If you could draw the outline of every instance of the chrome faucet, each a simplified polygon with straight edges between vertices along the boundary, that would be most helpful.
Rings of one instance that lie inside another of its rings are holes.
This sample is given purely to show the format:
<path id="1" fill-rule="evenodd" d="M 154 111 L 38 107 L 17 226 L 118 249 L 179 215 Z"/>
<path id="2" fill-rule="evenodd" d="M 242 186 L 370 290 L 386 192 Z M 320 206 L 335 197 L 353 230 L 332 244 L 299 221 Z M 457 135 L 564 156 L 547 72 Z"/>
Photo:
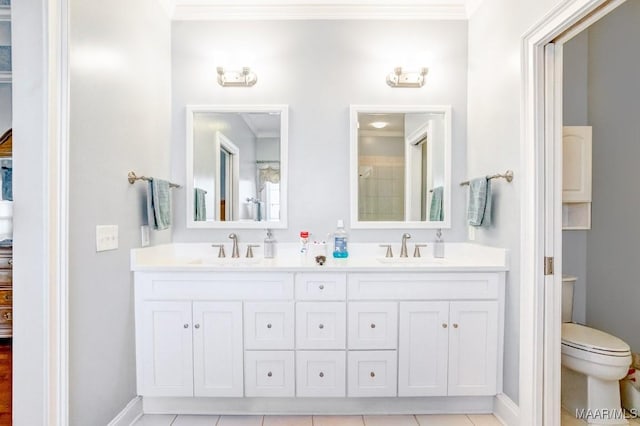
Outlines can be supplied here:
<path id="1" fill-rule="evenodd" d="M 407 248 L 407 239 L 411 238 L 411 235 L 408 233 L 404 233 L 402 236 L 401 250 L 400 255 L 399 257 L 404 258 L 408 257 Z"/>
<path id="2" fill-rule="evenodd" d="M 232 254 L 231 257 L 234 258 L 238 258 L 240 257 L 239 252 L 237 237 L 238 236 L 234 233 L 232 233 L 227 237 L 233 240 Z"/>

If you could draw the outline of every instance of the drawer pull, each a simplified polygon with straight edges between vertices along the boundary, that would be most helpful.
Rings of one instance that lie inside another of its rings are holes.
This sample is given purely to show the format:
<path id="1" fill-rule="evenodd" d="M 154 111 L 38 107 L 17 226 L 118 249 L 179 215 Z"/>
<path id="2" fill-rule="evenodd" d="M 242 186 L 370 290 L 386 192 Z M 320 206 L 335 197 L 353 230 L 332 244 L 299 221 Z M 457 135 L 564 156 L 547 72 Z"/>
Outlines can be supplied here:
<path id="1" fill-rule="evenodd" d="M 376 328 L 376 324 L 375 323 L 371 323 L 370 326 L 370 328 L 374 329 Z"/>
<path id="2" fill-rule="evenodd" d="M 324 290 L 325 287 L 324 284 L 320 284 L 318 288 L 321 290 Z"/>
<path id="3" fill-rule="evenodd" d="M 320 372 L 319 375 L 319 377 L 323 378 L 324 377 L 324 373 L 322 372 Z"/>
<path id="4" fill-rule="evenodd" d="M 373 379 L 375 376 L 375 372 L 371 371 L 370 374 L 370 375 Z"/>
<path id="5" fill-rule="evenodd" d="M 186 330 L 189 326 L 189 324 L 184 324 L 183 326 Z"/>
<path id="6" fill-rule="evenodd" d="M 267 326 L 268 329 L 271 329 L 272 328 L 272 324 L 270 323 L 268 323 Z"/>
<path id="7" fill-rule="evenodd" d="M 446 323 L 442 323 L 442 327 L 446 329 L 448 325 Z"/>
<path id="8" fill-rule="evenodd" d="M 196 324 L 195 323 L 194 328 L 199 329 L 200 328 L 200 324 Z"/>
<path id="9" fill-rule="evenodd" d="M 319 329 L 323 329 L 324 327 L 324 325 L 323 324 L 319 324 L 318 328 L 319 326 Z"/>
<path id="10" fill-rule="evenodd" d="M 3 299 L 6 301 L 11 301 L 12 297 L 11 298 L 11 293 L 5 293 Z"/>
<path id="11" fill-rule="evenodd" d="M 12 313 L 10 312 L 4 312 L 2 316 L 4 320 L 8 321 L 12 321 Z"/>
<path id="12" fill-rule="evenodd" d="M 456 322 L 455 324 L 454 322 L 453 327 L 457 329 L 458 328 L 458 324 Z"/>
<path id="13" fill-rule="evenodd" d="M 268 377 L 272 377 L 272 373 L 270 370 L 267 374 Z"/>
<path id="14" fill-rule="evenodd" d="M 8 264 L 11 268 L 13 264 L 13 259 L 12 258 L 8 260 Z"/>

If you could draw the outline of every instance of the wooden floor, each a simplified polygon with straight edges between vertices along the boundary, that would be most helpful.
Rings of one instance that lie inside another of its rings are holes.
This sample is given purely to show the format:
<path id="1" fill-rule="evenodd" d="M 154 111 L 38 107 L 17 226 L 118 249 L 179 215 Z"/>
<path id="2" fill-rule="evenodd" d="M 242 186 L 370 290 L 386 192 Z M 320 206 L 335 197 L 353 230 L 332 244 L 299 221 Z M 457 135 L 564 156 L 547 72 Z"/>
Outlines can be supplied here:
<path id="1" fill-rule="evenodd" d="M 11 420 L 12 382 L 12 348 L 11 339 L 0 339 L 0 426 L 8 426 L 12 424 Z"/>

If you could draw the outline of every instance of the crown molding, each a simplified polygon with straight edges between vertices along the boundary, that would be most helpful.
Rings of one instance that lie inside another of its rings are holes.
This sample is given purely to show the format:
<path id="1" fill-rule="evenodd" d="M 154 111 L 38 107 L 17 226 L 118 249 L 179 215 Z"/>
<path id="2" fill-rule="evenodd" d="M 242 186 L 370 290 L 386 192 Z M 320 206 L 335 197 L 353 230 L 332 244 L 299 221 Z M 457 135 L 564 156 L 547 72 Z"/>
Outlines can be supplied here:
<path id="1" fill-rule="evenodd" d="M 467 20 L 467 12 L 464 4 L 429 4 L 379 5 L 352 4 L 348 5 L 326 4 L 291 4 L 287 5 L 279 4 L 265 5 L 233 4 L 182 4 L 178 1 L 173 9 L 173 20 L 366 20 Z"/>

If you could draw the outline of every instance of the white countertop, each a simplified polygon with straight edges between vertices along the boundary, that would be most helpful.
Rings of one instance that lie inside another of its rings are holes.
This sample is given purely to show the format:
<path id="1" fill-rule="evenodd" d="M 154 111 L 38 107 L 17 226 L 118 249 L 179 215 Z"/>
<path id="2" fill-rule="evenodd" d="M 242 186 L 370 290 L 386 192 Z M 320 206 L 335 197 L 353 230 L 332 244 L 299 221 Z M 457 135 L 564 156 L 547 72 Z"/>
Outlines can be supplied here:
<path id="1" fill-rule="evenodd" d="M 349 243 L 349 257 L 345 259 L 334 259 L 328 248 L 325 265 L 320 266 L 315 263 L 316 248 L 312 247 L 311 252 L 305 256 L 299 253 L 299 243 L 278 243 L 276 259 L 263 259 L 262 247 L 254 248 L 254 258 L 244 258 L 248 242 L 239 243 L 241 258 L 231 258 L 231 243 L 225 242 L 226 257 L 222 259 L 218 258 L 218 249 L 211 247 L 211 243 L 175 243 L 135 249 L 131 250 L 131 271 L 185 271 L 198 272 L 211 271 L 260 272 L 269 271 L 348 272 L 395 271 L 411 272 L 426 271 L 441 272 L 464 271 L 507 271 L 509 267 L 508 250 L 471 243 L 445 243 L 445 257 L 441 259 L 433 258 L 433 245 L 427 241 L 427 246 L 421 249 L 422 258 L 413 258 L 414 242 L 407 243 L 409 258 L 399 258 L 400 244 L 392 244 L 394 257 L 385 259 L 386 248 L 379 247 L 379 243 Z"/>

